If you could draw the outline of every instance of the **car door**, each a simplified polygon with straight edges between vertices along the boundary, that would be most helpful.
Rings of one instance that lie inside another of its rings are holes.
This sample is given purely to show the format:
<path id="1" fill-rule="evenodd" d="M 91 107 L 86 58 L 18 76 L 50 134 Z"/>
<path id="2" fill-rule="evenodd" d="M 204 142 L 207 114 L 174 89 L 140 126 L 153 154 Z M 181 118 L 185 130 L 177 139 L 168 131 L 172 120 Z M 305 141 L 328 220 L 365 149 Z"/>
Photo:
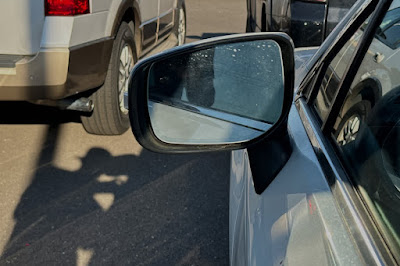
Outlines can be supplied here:
<path id="1" fill-rule="evenodd" d="M 141 17 L 141 23 L 140 27 L 142 35 L 142 42 L 144 51 L 150 48 L 155 45 L 157 36 L 158 24 L 159 4 L 159 0 L 138 0 Z"/>
<path id="2" fill-rule="evenodd" d="M 233 152 L 231 162 L 230 209 L 230 260 L 233 265 L 367 265 L 395 264 L 399 262 L 398 221 L 400 205 L 399 200 L 398 164 L 399 156 L 398 123 L 400 116 L 398 105 L 400 92 L 395 84 L 392 89 L 366 118 L 367 126 L 362 127 L 362 135 L 345 147 L 339 143 L 336 123 L 340 114 L 338 107 L 342 105 L 346 95 L 338 97 L 339 91 L 343 89 L 350 93 L 352 87 L 346 89 L 343 84 L 347 79 L 353 80 L 360 68 L 355 63 L 356 58 L 368 60 L 369 50 L 362 50 L 362 43 L 369 47 L 367 36 L 358 36 L 363 22 L 379 21 L 379 14 L 387 8 L 382 0 L 378 6 L 376 1 L 358 2 L 359 11 L 353 10 L 351 22 L 346 29 L 347 34 L 336 32 L 342 38 L 333 46 L 328 48 L 315 63 L 301 87 L 309 89 L 300 93 L 292 108 L 289 118 L 289 133 L 293 141 L 294 149 L 290 159 L 263 193 L 259 194 L 255 193 L 248 151 L 244 150 Z M 325 88 L 321 81 L 332 76 L 332 69 L 337 69 L 338 63 L 348 66 L 339 77 L 333 99 L 323 117 L 315 102 L 324 99 L 316 97 Z M 382 122 L 387 122 L 390 126 L 384 126 L 387 136 L 381 138 Z M 400 70 L 399 60 L 392 70 L 392 76 Z M 347 49 L 354 44 L 354 37 L 363 39 L 352 49 Z M 354 24 L 358 24 L 357 29 L 351 29 Z M 370 65 L 371 70 L 376 69 L 376 65 Z M 361 67 L 369 64 L 363 61 Z"/>
<path id="3" fill-rule="evenodd" d="M 167 37 L 173 28 L 174 24 L 174 16 L 178 15 L 177 14 L 177 11 L 175 5 L 176 0 L 159 0 L 159 25 L 158 36 L 158 40 L 161 41 Z"/>

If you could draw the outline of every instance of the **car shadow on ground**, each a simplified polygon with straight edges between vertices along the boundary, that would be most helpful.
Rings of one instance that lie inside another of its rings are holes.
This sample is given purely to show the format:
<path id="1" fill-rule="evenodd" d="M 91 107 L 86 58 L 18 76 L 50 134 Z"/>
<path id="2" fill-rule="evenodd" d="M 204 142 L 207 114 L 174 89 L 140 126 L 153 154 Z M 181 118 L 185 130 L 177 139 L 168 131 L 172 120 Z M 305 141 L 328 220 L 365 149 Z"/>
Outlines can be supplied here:
<path id="1" fill-rule="evenodd" d="M 37 161 L 37 165 L 41 165 L 34 174 L 30 185 L 23 194 L 14 213 L 15 226 L 0 260 L 0 264 L 33 265 L 61 264 L 94 265 L 114 264 L 153 265 L 182 265 L 191 264 L 224 265 L 229 263 L 228 240 L 229 172 L 230 158 L 228 153 L 182 155 L 168 155 L 156 154 L 143 150 L 139 156 L 132 155 L 114 156 L 101 147 L 92 147 L 81 160 L 81 167 L 75 171 L 61 169 L 53 165 L 52 161 L 57 151 L 57 140 L 61 130 L 60 124 L 54 123 L 55 119 L 65 122 L 77 122 L 75 116 L 70 113 L 61 118 L 46 108 L 31 106 L 25 114 L 12 116 L 13 119 L 3 119 L 0 123 L 38 123 L 49 124 L 42 151 Z M 46 118 L 36 116 L 47 112 Z M 220 167 L 210 167 L 211 163 Z"/>

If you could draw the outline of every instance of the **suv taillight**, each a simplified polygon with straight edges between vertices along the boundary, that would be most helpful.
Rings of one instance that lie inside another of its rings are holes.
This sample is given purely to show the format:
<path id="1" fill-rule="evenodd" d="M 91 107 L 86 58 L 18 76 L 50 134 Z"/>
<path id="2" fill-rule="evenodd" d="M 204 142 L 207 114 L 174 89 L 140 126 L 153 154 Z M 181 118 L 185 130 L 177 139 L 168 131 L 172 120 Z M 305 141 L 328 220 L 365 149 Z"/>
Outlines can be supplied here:
<path id="1" fill-rule="evenodd" d="M 48 16 L 71 16 L 75 15 L 86 14 L 90 12 L 89 3 L 90 0 L 45 0 L 45 15 Z"/>

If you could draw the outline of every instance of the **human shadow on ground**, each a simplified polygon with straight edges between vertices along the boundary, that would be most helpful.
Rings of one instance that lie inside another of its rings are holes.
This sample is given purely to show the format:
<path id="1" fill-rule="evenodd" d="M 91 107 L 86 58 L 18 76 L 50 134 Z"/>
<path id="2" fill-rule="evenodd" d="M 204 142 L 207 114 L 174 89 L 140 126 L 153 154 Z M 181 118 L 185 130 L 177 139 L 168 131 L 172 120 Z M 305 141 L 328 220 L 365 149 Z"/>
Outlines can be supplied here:
<path id="1" fill-rule="evenodd" d="M 23 194 L 14 213 L 15 226 L 0 260 L 0 264 L 35 265 L 62 264 L 81 264 L 102 265 L 106 264 L 163 265 L 209 264 L 219 265 L 228 264 L 228 240 L 229 172 L 230 158 L 228 153 L 181 155 L 165 155 L 153 153 L 143 150 L 139 156 L 132 155 L 114 156 L 104 149 L 97 147 L 91 148 L 81 160 L 81 166 L 75 171 L 58 168 L 52 161 L 57 151 L 57 140 L 61 130 L 60 124 L 49 124 L 42 151 L 37 161 L 38 167 L 32 178 L 32 182 Z"/>

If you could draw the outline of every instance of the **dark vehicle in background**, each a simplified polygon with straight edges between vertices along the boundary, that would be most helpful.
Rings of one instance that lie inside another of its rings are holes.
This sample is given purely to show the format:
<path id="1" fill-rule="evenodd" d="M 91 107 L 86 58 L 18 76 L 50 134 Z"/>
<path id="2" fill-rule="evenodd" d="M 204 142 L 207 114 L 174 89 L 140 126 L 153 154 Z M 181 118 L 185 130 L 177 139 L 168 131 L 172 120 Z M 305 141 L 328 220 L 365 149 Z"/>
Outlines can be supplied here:
<path id="1" fill-rule="evenodd" d="M 247 7 L 248 15 L 246 29 L 247 32 L 264 32 L 269 31 L 273 32 L 277 31 L 284 32 L 290 35 L 293 40 L 296 47 L 319 46 L 322 42 L 326 38 L 336 25 L 344 16 L 356 1 L 354 0 L 247 0 Z"/>

